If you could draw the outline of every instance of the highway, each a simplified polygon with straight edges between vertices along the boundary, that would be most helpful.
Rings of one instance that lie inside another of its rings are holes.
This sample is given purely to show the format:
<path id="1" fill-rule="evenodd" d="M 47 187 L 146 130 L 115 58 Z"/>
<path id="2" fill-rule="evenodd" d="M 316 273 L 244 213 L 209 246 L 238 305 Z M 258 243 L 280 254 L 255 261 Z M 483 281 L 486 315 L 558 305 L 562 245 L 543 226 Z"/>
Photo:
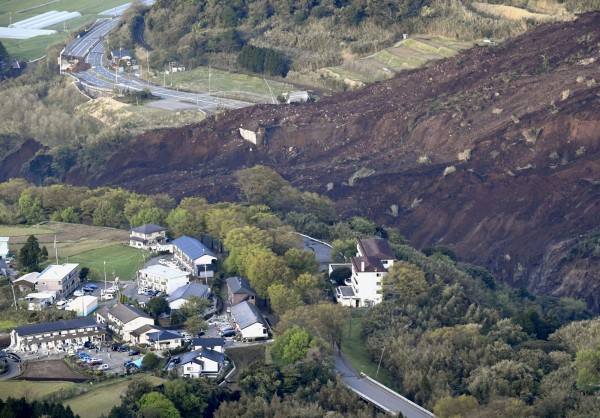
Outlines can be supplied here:
<path id="1" fill-rule="evenodd" d="M 74 75 L 86 84 L 106 89 L 115 89 L 113 88 L 136 90 L 148 89 L 153 95 L 159 98 L 174 101 L 183 102 L 194 105 L 200 109 L 209 112 L 219 109 L 236 109 L 253 105 L 252 103 L 216 97 L 203 93 L 193 93 L 180 91 L 151 84 L 144 80 L 129 73 L 116 73 L 106 67 L 106 62 L 104 50 L 104 38 L 118 24 L 118 19 L 110 19 L 97 22 L 90 31 L 65 47 L 64 56 L 85 57 L 85 61 L 92 67 L 87 71 L 74 73 Z"/>
<path id="2" fill-rule="evenodd" d="M 407 418 L 433 418 L 434 414 L 430 412 L 397 393 L 362 374 L 359 374 L 350 364 L 344 355 L 341 354 L 335 357 L 335 367 L 345 385 L 360 397 L 375 405 L 387 413 L 394 416 L 401 412 Z"/>

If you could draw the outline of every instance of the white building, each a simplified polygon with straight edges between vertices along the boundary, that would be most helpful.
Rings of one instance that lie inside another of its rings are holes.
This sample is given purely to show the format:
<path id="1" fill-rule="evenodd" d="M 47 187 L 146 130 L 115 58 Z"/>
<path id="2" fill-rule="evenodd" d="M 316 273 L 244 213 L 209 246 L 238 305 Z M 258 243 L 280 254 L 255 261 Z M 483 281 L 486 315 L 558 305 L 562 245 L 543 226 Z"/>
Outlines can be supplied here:
<path id="1" fill-rule="evenodd" d="M 205 348 L 189 352 L 180 356 L 180 362 L 177 367 L 180 373 L 183 377 L 198 378 L 202 375 L 213 377 L 217 376 L 224 366 L 226 362 L 226 359 L 223 353 L 218 351 Z"/>
<path id="2" fill-rule="evenodd" d="M 167 294 L 172 294 L 177 289 L 189 283 L 189 273 L 181 270 L 167 267 L 157 264 L 139 270 L 138 275 L 139 282 L 138 286 L 141 288 L 146 288 L 161 291 Z"/>
<path id="3" fill-rule="evenodd" d="M 57 298 L 64 298 L 72 293 L 76 289 L 79 284 L 78 264 L 72 263 L 68 263 L 60 265 L 50 265 L 43 270 L 38 276 L 36 289 L 39 291 L 57 291 Z"/>
<path id="4" fill-rule="evenodd" d="M 106 332 L 106 326 L 102 324 L 97 323 L 94 318 L 82 318 L 70 320 L 61 320 L 53 322 L 24 326 L 15 328 L 11 333 L 11 345 L 9 349 L 17 351 L 25 351 L 42 349 L 46 350 L 74 345 L 80 345 L 87 341 L 97 342 L 104 341 Z"/>
<path id="5" fill-rule="evenodd" d="M 191 345 L 194 350 L 201 350 L 204 348 L 222 353 L 224 353 L 225 339 L 221 337 L 199 337 L 191 340 Z"/>
<path id="6" fill-rule="evenodd" d="M 170 308 L 174 310 L 180 309 L 188 300 L 192 296 L 201 298 L 206 299 L 210 296 L 210 288 L 206 285 L 194 282 L 192 282 L 178 288 L 173 292 L 169 294 L 168 300 Z"/>
<path id="7" fill-rule="evenodd" d="M 9 245 L 8 247 L 9 241 L 9 237 L 4 237 L 0 236 L 0 258 L 4 259 L 8 256 L 9 250 Z"/>
<path id="8" fill-rule="evenodd" d="M 164 350 L 177 348 L 182 346 L 182 335 L 175 331 L 171 331 L 160 328 L 158 331 L 150 332 L 145 334 L 146 341 L 153 349 L 158 350 Z"/>
<path id="9" fill-rule="evenodd" d="M 153 224 L 144 224 L 144 225 L 134 228 L 130 232 L 130 239 L 129 237 L 130 246 L 150 250 L 159 250 L 161 246 L 166 243 L 166 234 L 167 228 Z"/>
<path id="10" fill-rule="evenodd" d="M 135 307 L 118 303 L 108 310 L 105 309 L 97 312 L 96 317 L 99 322 L 108 324 L 108 328 L 120 336 L 123 340 L 128 341 L 132 340 L 131 333 L 144 325 L 154 325 L 154 319 L 146 313 Z"/>
<path id="11" fill-rule="evenodd" d="M 387 274 L 387 270 L 394 264 L 395 257 L 393 252 L 386 240 L 382 239 L 359 239 L 357 243 L 357 256 L 351 258 L 351 266 L 352 274 L 351 278 L 346 281 L 346 286 L 340 286 L 336 288 L 336 298 L 339 303 L 346 306 L 357 307 L 369 307 L 380 303 L 383 299 L 382 283 L 383 279 Z"/>
<path id="12" fill-rule="evenodd" d="M 27 309 L 29 310 L 40 311 L 49 307 L 53 304 L 56 299 L 56 292 L 52 291 L 45 292 L 30 293 L 23 298 L 27 303 Z"/>
<path id="13" fill-rule="evenodd" d="M 77 316 L 86 316 L 90 314 L 95 311 L 98 307 L 98 298 L 90 295 L 84 295 L 86 296 L 77 297 L 72 301 L 67 303 L 64 309 L 75 312 Z"/>
<path id="14" fill-rule="evenodd" d="M 237 330 L 240 334 L 243 340 L 252 340 L 268 338 L 268 326 L 264 318 L 254 304 L 245 301 L 231 307 L 231 314 L 236 325 Z"/>
<path id="15" fill-rule="evenodd" d="M 187 236 L 182 236 L 172 241 L 173 252 L 174 258 L 178 264 L 195 276 L 203 278 L 212 278 L 216 269 L 216 255 L 198 240 Z"/>

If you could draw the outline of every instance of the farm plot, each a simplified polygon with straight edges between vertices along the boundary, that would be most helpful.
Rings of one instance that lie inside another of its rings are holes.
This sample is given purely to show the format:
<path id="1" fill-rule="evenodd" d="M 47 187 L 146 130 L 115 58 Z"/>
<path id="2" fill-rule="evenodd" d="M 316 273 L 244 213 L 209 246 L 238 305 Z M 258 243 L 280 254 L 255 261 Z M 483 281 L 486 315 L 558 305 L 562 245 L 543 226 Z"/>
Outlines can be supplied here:
<path id="1" fill-rule="evenodd" d="M 21 380 L 46 381 L 58 381 L 81 382 L 89 380 L 89 378 L 73 370 L 61 360 L 48 360 L 44 361 L 26 362 L 25 370 L 19 378 Z"/>

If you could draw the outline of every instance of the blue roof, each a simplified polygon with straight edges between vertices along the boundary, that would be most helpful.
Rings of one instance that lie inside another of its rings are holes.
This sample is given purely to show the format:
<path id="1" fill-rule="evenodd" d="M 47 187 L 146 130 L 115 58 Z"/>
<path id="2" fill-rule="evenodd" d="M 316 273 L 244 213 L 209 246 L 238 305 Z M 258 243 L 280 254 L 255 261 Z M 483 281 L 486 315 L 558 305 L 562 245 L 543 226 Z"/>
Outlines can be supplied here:
<path id="1" fill-rule="evenodd" d="M 204 255 L 208 255 L 216 258 L 216 255 L 203 244 L 199 240 L 186 236 L 182 236 L 172 241 L 173 245 L 181 250 L 188 257 L 193 260 L 200 258 Z"/>

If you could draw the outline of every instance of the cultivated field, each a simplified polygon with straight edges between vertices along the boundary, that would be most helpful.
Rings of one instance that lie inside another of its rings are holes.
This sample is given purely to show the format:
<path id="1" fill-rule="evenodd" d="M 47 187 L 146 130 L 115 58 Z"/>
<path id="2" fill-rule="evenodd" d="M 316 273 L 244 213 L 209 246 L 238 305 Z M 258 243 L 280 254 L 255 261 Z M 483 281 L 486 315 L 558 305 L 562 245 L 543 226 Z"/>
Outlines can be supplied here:
<path id="1" fill-rule="evenodd" d="M 0 236 L 10 236 L 9 244 L 11 252 L 16 252 L 26 241 L 29 236 L 33 234 L 38 239 L 40 247 L 46 245 L 49 255 L 49 260 L 54 261 L 55 254 L 54 241 L 56 235 L 59 262 L 73 262 L 90 268 L 93 276 L 98 279 L 104 277 L 104 264 L 106 260 L 106 272 L 110 279 L 113 273 L 122 279 L 129 280 L 134 277 L 135 273 L 143 264 L 143 256 L 142 252 L 127 245 L 129 233 L 125 230 L 85 225 L 53 222 L 49 222 L 39 227 L 10 227 L 0 226 Z"/>
<path id="2" fill-rule="evenodd" d="M 7 26 L 11 23 L 24 20 L 53 10 L 60 11 L 79 12 L 83 16 L 53 26 L 47 28 L 62 31 L 66 27 L 67 31 L 56 35 L 42 36 L 24 40 L 6 39 L 0 39 L 10 54 L 17 58 L 33 60 L 44 55 L 47 47 L 54 43 L 66 41 L 70 32 L 91 23 L 100 17 L 98 13 L 129 2 L 125 0 L 105 0 L 101 1 L 93 0 L 8 0 L 0 2 L 0 26 Z"/>
<path id="3" fill-rule="evenodd" d="M 69 405 L 75 414 L 79 415 L 83 418 L 95 418 L 101 415 L 108 416 L 111 408 L 115 405 L 119 405 L 121 401 L 120 395 L 125 392 L 131 380 L 143 378 L 157 385 L 163 383 L 164 379 L 148 375 L 138 375 L 126 380 L 121 380 L 108 384 L 103 385 L 92 390 L 84 394 L 71 399 L 64 402 L 65 405 Z"/>
<path id="4" fill-rule="evenodd" d="M 70 382 L 62 382 L 52 381 L 38 382 L 15 380 L 6 381 L 0 382 L 0 399 L 4 400 L 9 397 L 17 398 L 24 397 L 29 400 L 38 399 L 54 392 L 75 386 L 77 384 Z"/>
<path id="5" fill-rule="evenodd" d="M 89 378 L 73 370 L 62 360 L 48 360 L 46 361 L 38 361 L 26 363 L 26 367 L 24 372 L 20 377 L 21 379 L 28 380 L 28 379 L 35 380 L 54 380 L 59 381 L 63 380 L 72 381 L 87 381 Z"/>

